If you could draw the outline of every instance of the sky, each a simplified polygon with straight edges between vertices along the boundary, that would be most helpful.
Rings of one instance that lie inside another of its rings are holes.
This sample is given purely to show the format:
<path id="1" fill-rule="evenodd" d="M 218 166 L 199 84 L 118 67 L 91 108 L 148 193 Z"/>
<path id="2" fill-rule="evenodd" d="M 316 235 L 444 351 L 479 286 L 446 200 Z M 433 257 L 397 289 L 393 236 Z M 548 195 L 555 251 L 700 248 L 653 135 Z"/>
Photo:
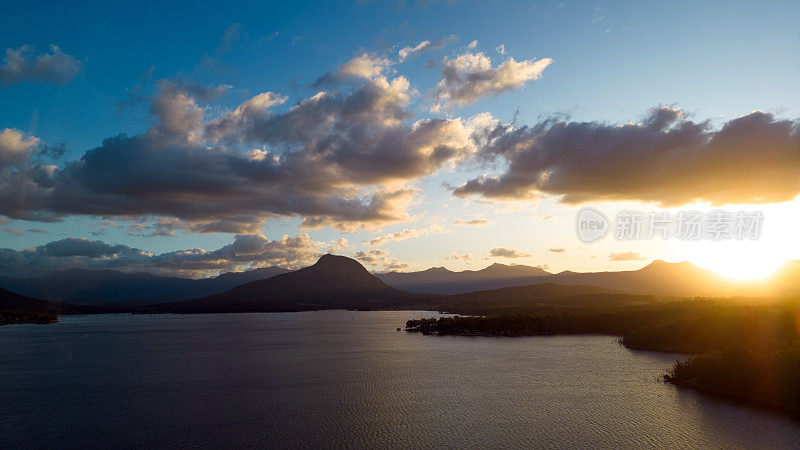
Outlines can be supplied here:
<path id="1" fill-rule="evenodd" d="M 30 276 L 70 267 L 102 268 L 196 277 L 260 266 L 303 267 L 327 251 L 354 257 L 374 271 L 408 271 L 443 265 L 453 270 L 478 269 L 493 263 L 534 265 L 553 271 L 632 270 L 656 259 L 684 261 L 734 277 L 765 277 L 784 262 L 800 258 L 800 199 L 800 38 L 798 2 L 479 2 L 461 1 L 241 3 L 221 6 L 207 2 L 46 4 L 0 1 L 0 267 L 1 275 Z M 588 244 L 576 232 L 576 216 L 587 206 L 603 213 L 615 227 L 622 211 L 665 212 L 677 218 L 683 211 L 760 213 L 763 219 L 756 239 L 618 239 L 613 234 Z"/>

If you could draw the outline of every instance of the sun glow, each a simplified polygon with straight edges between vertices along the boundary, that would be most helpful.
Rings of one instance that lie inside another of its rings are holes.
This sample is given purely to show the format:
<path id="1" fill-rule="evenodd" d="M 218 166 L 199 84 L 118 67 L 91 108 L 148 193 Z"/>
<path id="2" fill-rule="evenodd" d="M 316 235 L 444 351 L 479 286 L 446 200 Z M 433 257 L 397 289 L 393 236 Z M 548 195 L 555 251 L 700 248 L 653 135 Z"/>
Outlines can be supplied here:
<path id="1" fill-rule="evenodd" d="M 709 270 L 725 277 L 737 280 L 760 280 L 768 278 L 781 268 L 787 261 L 774 258 L 769 255 L 744 255 L 726 251 L 716 251 L 695 255 L 688 259 L 699 267 Z"/>

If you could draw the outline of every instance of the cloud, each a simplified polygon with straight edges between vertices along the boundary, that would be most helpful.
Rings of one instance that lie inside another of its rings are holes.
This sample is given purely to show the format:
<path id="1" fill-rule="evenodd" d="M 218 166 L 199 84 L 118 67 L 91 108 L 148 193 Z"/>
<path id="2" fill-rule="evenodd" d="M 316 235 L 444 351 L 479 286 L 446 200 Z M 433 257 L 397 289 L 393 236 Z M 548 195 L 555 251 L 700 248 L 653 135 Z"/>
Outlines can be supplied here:
<path id="1" fill-rule="evenodd" d="M 492 68 L 491 59 L 483 53 L 468 53 L 460 55 L 453 59 L 445 60 L 442 77 L 436 89 L 436 97 L 442 103 L 454 105 L 462 105 L 472 103 L 483 97 L 498 94 L 519 88 L 528 81 L 538 79 L 547 66 L 553 62 L 550 58 L 524 60 L 517 62 L 513 58 L 509 58 L 498 66 Z"/>
<path id="2" fill-rule="evenodd" d="M 469 219 L 467 220 L 457 219 L 452 223 L 457 226 L 467 226 L 484 227 L 489 225 L 493 222 L 487 219 L 479 219 Z"/>
<path id="3" fill-rule="evenodd" d="M 232 243 L 215 250 L 191 249 L 155 254 L 121 244 L 109 244 L 101 241 L 82 238 L 67 238 L 24 250 L 0 249 L 0 274 L 7 276 L 34 276 L 70 268 L 99 269 L 112 269 L 130 272 L 144 271 L 160 275 L 199 277 L 224 271 L 239 270 L 255 267 L 276 265 L 289 268 L 300 268 L 311 264 L 320 256 L 319 245 L 304 233 L 293 237 L 285 236 L 276 240 L 270 240 L 262 236 L 248 235 L 237 235 Z"/>
<path id="4" fill-rule="evenodd" d="M 104 221 L 99 224 L 100 227 L 113 227 L 118 228 L 122 227 L 117 223 L 112 221 Z"/>
<path id="5" fill-rule="evenodd" d="M 41 142 L 38 138 L 26 135 L 18 130 L 8 128 L 0 131 L 0 170 L 8 166 L 17 165 L 26 161 L 34 152 Z"/>
<path id="6" fill-rule="evenodd" d="M 478 42 L 477 40 L 473 40 L 468 44 L 467 48 L 472 49 L 476 48 L 478 46 Z"/>
<path id="7" fill-rule="evenodd" d="M 456 39 L 455 35 L 451 35 L 445 38 L 440 38 L 432 42 L 428 40 L 425 40 L 413 47 L 403 47 L 398 52 L 400 62 L 405 61 L 408 57 L 423 53 L 431 50 L 443 48 Z"/>
<path id="8" fill-rule="evenodd" d="M 55 221 L 72 214 L 115 218 L 169 217 L 181 220 L 174 227 L 199 232 L 257 233 L 264 221 L 274 216 L 301 216 L 305 227 L 335 226 L 344 229 L 373 228 L 410 219 L 406 210 L 419 191 L 403 185 L 474 154 L 471 125 L 460 119 L 423 119 L 409 124 L 409 82 L 401 76 L 391 80 L 381 77 L 309 97 L 281 113 L 268 113 L 267 109 L 283 102 L 285 98 L 273 93 L 258 94 L 232 111 L 207 121 L 203 110 L 183 84 L 161 83 L 152 105 L 155 126 L 140 135 L 110 137 L 75 161 L 61 167 L 40 165 L 0 179 L 0 214 L 21 219 Z"/>
<path id="9" fill-rule="evenodd" d="M 21 230 L 14 228 L 6 226 L 7 227 L 3 227 L 2 230 L 4 232 L 13 234 L 18 235 L 22 235 L 23 233 Z"/>
<path id="10" fill-rule="evenodd" d="M 165 79 L 158 82 L 159 86 L 161 87 L 162 91 L 167 90 L 178 92 L 183 92 L 195 99 L 202 102 L 208 102 L 216 100 L 234 88 L 230 85 L 225 84 L 215 85 L 205 85 L 190 81 L 177 79 Z"/>
<path id="11" fill-rule="evenodd" d="M 339 252 L 344 249 L 349 248 L 350 246 L 346 238 L 341 238 L 328 247 L 327 252 L 333 254 Z"/>
<path id="12" fill-rule="evenodd" d="M 504 247 L 495 247 L 490 252 L 490 256 L 494 257 L 515 258 L 519 258 L 530 257 L 532 254 L 521 252 L 518 250 L 512 248 Z"/>
<path id="13" fill-rule="evenodd" d="M 147 225 L 143 224 L 137 224 L 132 224 L 128 226 L 126 233 L 130 235 L 143 235 L 140 233 L 142 233 L 150 229 L 151 229 L 151 227 Z"/>
<path id="14" fill-rule="evenodd" d="M 561 248 L 551 247 L 546 250 L 549 252 L 558 253 L 562 253 L 566 252 L 566 250 L 565 248 Z"/>
<path id="15" fill-rule="evenodd" d="M 466 253 L 458 253 L 454 252 L 449 256 L 444 259 L 447 261 L 454 261 L 458 260 L 463 261 L 468 264 L 471 264 L 471 262 L 476 259 L 470 254 Z"/>
<path id="16" fill-rule="evenodd" d="M 491 199 L 522 200 L 545 194 L 560 197 L 563 203 L 573 204 L 591 201 L 632 201 L 655 202 L 665 206 L 675 206 L 702 200 L 717 205 L 733 203 L 770 203 L 792 200 L 800 192 L 800 123 L 796 120 L 781 120 L 768 113 L 757 111 L 724 123 L 719 129 L 713 129 L 709 121 L 695 122 L 686 118 L 681 110 L 663 106 L 653 108 L 641 122 L 616 125 L 594 122 L 569 122 L 551 119 L 530 126 L 516 127 L 506 124 L 486 128 L 478 139 L 481 143 L 478 159 L 490 164 L 499 160 L 508 168 L 498 176 L 484 175 L 470 180 L 454 189 L 454 194 L 462 197 L 476 195 Z"/>
<path id="17" fill-rule="evenodd" d="M 34 228 L 26 230 L 31 233 L 47 233 L 50 231 L 46 228 Z"/>
<path id="18" fill-rule="evenodd" d="M 647 258 L 639 252 L 635 252 L 629 251 L 630 252 L 613 253 L 609 254 L 609 259 L 612 261 L 637 261 L 646 260 Z"/>
<path id="19" fill-rule="evenodd" d="M 257 95 L 240 104 L 234 111 L 218 119 L 212 121 L 205 126 L 205 134 L 207 138 L 214 140 L 223 139 L 236 134 L 238 130 L 246 129 L 253 126 L 256 121 L 260 121 L 267 120 L 269 113 L 269 109 L 282 104 L 287 100 L 287 97 L 270 92 L 266 92 Z"/>
<path id="20" fill-rule="evenodd" d="M 367 251 L 359 251 L 354 254 L 354 258 L 360 261 L 364 264 L 371 267 L 382 266 L 384 270 L 388 271 L 397 270 L 401 270 L 409 268 L 409 264 L 401 262 L 397 258 L 389 257 L 384 250 L 376 249 L 372 249 Z"/>
<path id="21" fill-rule="evenodd" d="M 8 48 L 3 62 L 0 66 L 0 88 L 6 87 L 24 82 L 47 82 L 62 85 L 72 80 L 80 70 L 80 63 L 76 58 L 62 52 L 59 47 L 51 45 L 49 53 L 35 55 L 33 47 L 25 45 L 16 49 Z"/>
<path id="22" fill-rule="evenodd" d="M 392 64 L 390 60 L 374 54 L 363 53 L 362 55 L 353 58 L 341 66 L 337 73 L 340 78 L 361 78 L 370 80 L 378 78 L 382 76 L 384 71 Z"/>
<path id="23" fill-rule="evenodd" d="M 390 242 L 394 242 L 435 234 L 442 234 L 451 231 L 439 225 L 432 225 L 424 228 L 404 229 L 399 232 L 387 234 L 371 239 L 366 243 L 371 247 L 378 247 Z"/>
<path id="24" fill-rule="evenodd" d="M 370 265 L 376 265 L 380 263 L 385 259 L 386 253 L 384 250 L 376 249 L 372 249 L 367 251 L 358 251 L 354 254 L 354 258 L 360 261 L 365 264 Z"/>

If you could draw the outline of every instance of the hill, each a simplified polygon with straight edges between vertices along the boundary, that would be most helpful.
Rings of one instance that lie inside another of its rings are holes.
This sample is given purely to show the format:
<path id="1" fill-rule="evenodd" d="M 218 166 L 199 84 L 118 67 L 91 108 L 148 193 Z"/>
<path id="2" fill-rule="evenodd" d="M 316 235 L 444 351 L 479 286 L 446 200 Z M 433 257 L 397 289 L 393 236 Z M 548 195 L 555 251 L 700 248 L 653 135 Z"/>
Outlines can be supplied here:
<path id="1" fill-rule="evenodd" d="M 198 312 L 255 312 L 288 311 L 346 308 L 378 308 L 391 306 L 408 298 L 409 294 L 391 287 L 371 274 L 359 262 L 346 257 L 327 254 L 323 256 L 313 265 L 296 271 L 275 276 L 271 278 L 247 283 L 223 293 L 193 300 L 163 305 L 159 309 L 175 312 L 187 313 Z"/>

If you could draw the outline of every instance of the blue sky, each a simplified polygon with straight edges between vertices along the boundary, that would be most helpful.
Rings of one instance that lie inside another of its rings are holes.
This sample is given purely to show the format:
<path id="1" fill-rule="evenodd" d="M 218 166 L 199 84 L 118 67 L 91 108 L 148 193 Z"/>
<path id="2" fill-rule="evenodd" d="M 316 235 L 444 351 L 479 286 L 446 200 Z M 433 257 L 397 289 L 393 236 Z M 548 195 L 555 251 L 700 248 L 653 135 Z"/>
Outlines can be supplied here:
<path id="1" fill-rule="evenodd" d="M 695 122 L 710 120 L 713 128 L 758 109 L 792 121 L 800 116 L 800 30 L 800 2 L 782 2 L 419 2 L 259 3 L 219 5 L 202 2 L 95 3 L 77 6 L 57 3 L 34 7 L 24 2 L 5 2 L 2 7 L 0 46 L 4 50 L 30 46 L 32 55 L 43 54 L 53 44 L 79 62 L 80 70 L 69 83 L 21 82 L 0 89 L 0 129 L 15 129 L 48 145 L 64 144 L 67 151 L 50 162 L 60 167 L 78 159 L 110 136 L 144 134 L 155 121 L 149 109 L 163 79 L 208 86 L 229 85 L 230 89 L 218 99 L 201 103 L 206 121 L 223 115 L 257 94 L 268 91 L 288 97 L 276 110 L 283 112 L 322 89 L 314 81 L 362 54 L 395 59 L 400 48 L 443 38 L 448 45 L 390 65 L 383 76 L 390 80 L 402 75 L 417 92 L 407 106 L 412 121 L 429 118 L 467 118 L 487 112 L 502 123 L 534 124 L 550 117 L 615 124 L 640 121 L 653 106 L 666 105 L 683 110 Z M 441 265 L 460 269 L 487 265 L 490 248 L 512 247 L 530 255 L 510 262 L 548 265 L 555 269 L 625 269 L 643 262 L 612 263 L 606 257 L 615 243 L 593 251 L 579 249 L 570 223 L 576 209 L 548 196 L 538 201 L 489 202 L 476 198 L 455 198 L 444 185 L 457 186 L 483 173 L 502 170 L 501 165 L 445 167 L 409 181 L 421 193 L 407 209 L 415 219 L 348 233 L 333 227 L 301 229 L 302 214 L 268 218 L 262 230 L 268 240 L 305 232 L 323 247 L 343 237 L 350 242 L 345 254 L 370 250 L 361 243 L 380 235 L 427 228 L 429 235 L 390 242 L 379 248 L 411 268 Z M 155 219 L 66 214 L 58 222 L 42 223 L 10 217 L 7 226 L 22 233 L 0 232 L 0 247 L 21 250 L 72 236 L 121 244 L 156 254 L 194 248 L 213 250 L 231 243 L 234 234 L 178 231 L 174 237 L 127 233 L 128 225 Z M 443 59 L 482 51 L 496 66 L 512 56 L 516 61 L 549 58 L 553 61 L 540 75 L 509 91 L 484 96 L 470 104 L 450 106 L 439 112 L 430 112 L 435 89 L 442 77 Z M 687 259 L 671 245 L 643 245 L 636 249 L 651 258 Z M 488 227 L 456 226 L 455 219 L 490 219 Z M 475 261 L 446 260 L 454 253 L 469 253 Z M 121 227 L 103 227 L 97 225 L 104 221 L 116 221 Z M 553 247 L 568 248 L 565 253 L 546 252 Z M 25 231 L 47 228 L 46 234 Z M 606 205 L 612 212 L 619 204 Z"/>

